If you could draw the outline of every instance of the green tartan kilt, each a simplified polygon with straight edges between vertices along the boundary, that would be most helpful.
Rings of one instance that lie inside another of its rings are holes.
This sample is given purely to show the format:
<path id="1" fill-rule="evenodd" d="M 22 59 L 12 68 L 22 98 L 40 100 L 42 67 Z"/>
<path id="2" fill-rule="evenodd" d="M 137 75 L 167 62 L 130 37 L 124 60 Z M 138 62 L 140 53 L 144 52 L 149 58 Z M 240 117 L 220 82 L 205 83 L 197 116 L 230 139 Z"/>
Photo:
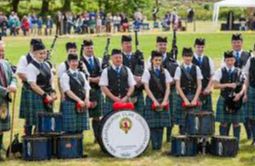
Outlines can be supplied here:
<path id="1" fill-rule="evenodd" d="M 201 109 L 201 110 L 206 111 L 213 111 L 212 100 L 212 95 L 210 94 L 208 95 L 204 97 L 205 96 L 201 97 L 200 95 L 200 100 L 202 104 Z"/>
<path id="2" fill-rule="evenodd" d="M 240 109 L 235 113 L 231 114 L 225 113 L 224 109 L 226 108 L 224 108 L 225 102 L 224 104 L 224 99 L 221 95 L 218 99 L 217 104 L 216 117 L 216 121 L 223 123 L 237 123 L 244 122 L 245 118 L 245 114 L 242 108 Z"/>
<path id="3" fill-rule="evenodd" d="M 139 92 L 141 93 L 138 93 L 137 98 L 137 102 L 135 104 L 135 111 L 141 115 L 142 117 L 144 114 L 144 110 L 145 108 L 144 103 L 144 99 L 143 92 Z"/>
<path id="4" fill-rule="evenodd" d="M 60 112 L 62 113 L 63 117 L 63 130 L 66 132 L 79 132 L 85 130 L 89 130 L 89 116 L 88 111 L 86 111 L 82 113 L 77 113 L 76 108 L 76 103 L 67 99 L 68 100 L 63 100 L 61 103 L 61 108 Z"/>
<path id="5" fill-rule="evenodd" d="M 144 113 L 144 117 L 146 120 L 150 128 L 166 127 L 170 127 L 171 125 L 170 110 L 159 112 L 155 112 L 157 111 L 152 110 L 151 105 L 152 107 L 152 100 L 148 97 L 146 97 L 146 104 Z"/>
<path id="6" fill-rule="evenodd" d="M 21 97 L 19 110 L 20 112 L 19 111 L 19 116 L 21 119 L 25 119 L 26 116 L 25 115 L 27 111 L 27 109 L 29 105 L 29 99 L 30 101 L 31 97 L 29 97 L 29 95 L 31 91 L 31 90 L 27 88 L 23 85 L 22 88 L 21 93 Z"/>
<path id="7" fill-rule="evenodd" d="M 174 111 L 174 118 L 175 116 L 174 120 L 175 124 L 183 126 L 185 126 L 185 124 L 187 113 L 188 112 L 192 111 L 197 112 L 201 110 L 201 108 L 200 107 L 194 108 L 190 108 L 192 109 L 188 110 L 182 107 L 182 103 L 183 101 L 181 97 L 177 94 L 176 97 L 176 109 Z"/>
<path id="8" fill-rule="evenodd" d="M 177 95 L 176 88 L 171 88 L 171 92 L 169 96 L 170 111 L 170 116 L 172 124 L 173 123 L 175 123 L 175 117 L 176 119 L 175 115 L 175 111 L 177 108 L 177 97 L 178 97 Z"/>
<path id="9" fill-rule="evenodd" d="M 105 116 L 113 111 L 113 108 L 112 107 L 114 102 L 109 98 L 107 97 L 105 97 L 105 100 L 103 104 L 103 116 Z"/>
<path id="10" fill-rule="evenodd" d="M 26 102 L 30 105 L 28 105 L 25 112 L 24 113 L 26 122 L 27 120 L 27 125 L 35 125 L 37 124 L 38 116 L 38 112 L 47 112 L 47 111 L 44 105 L 42 97 L 31 90 L 29 90 L 27 95 L 28 99 L 27 97 L 28 102 Z"/>
<path id="11" fill-rule="evenodd" d="M 7 117 L 5 119 L 1 119 L 0 117 L 0 132 L 2 132 L 10 130 L 10 118 L 9 105 L 8 106 L 7 110 L 8 108 L 7 112 L 8 111 Z"/>
<path id="12" fill-rule="evenodd" d="M 247 111 L 246 113 L 248 114 L 246 114 L 249 119 L 255 120 L 255 88 L 254 88 L 250 86 L 249 85 L 248 92 L 248 100 L 246 106 L 247 104 Z"/>
<path id="13" fill-rule="evenodd" d="M 102 93 L 100 89 L 94 89 L 90 91 L 95 94 L 97 105 L 94 109 L 89 109 L 89 117 L 91 118 L 103 116 L 102 115 L 103 100 L 103 96 Z"/>

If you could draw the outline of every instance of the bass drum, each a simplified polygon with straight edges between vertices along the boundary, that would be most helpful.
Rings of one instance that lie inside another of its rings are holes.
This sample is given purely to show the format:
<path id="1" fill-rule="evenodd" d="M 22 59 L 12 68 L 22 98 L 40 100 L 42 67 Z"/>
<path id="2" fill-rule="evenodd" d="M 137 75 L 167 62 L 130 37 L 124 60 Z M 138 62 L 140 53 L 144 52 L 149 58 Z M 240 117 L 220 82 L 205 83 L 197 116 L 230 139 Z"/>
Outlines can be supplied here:
<path id="1" fill-rule="evenodd" d="M 100 134 L 99 143 L 103 151 L 117 158 L 127 159 L 134 158 L 140 155 L 145 151 L 148 146 L 150 139 L 150 130 L 148 125 L 146 121 L 142 116 L 137 113 L 133 111 L 127 110 L 122 110 L 124 111 L 112 112 L 108 114 L 102 119 L 100 129 Z"/>

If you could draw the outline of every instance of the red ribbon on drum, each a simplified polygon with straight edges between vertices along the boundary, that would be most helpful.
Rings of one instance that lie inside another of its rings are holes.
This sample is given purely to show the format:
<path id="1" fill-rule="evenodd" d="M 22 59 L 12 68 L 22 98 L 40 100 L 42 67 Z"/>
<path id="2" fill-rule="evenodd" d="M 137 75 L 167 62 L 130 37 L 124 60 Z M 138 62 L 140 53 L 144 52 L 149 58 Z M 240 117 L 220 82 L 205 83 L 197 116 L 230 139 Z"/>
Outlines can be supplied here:
<path id="1" fill-rule="evenodd" d="M 123 103 L 125 102 L 114 102 L 113 106 L 112 107 L 114 111 L 127 110 L 132 110 L 132 112 L 135 108 L 133 103 L 129 102 Z"/>

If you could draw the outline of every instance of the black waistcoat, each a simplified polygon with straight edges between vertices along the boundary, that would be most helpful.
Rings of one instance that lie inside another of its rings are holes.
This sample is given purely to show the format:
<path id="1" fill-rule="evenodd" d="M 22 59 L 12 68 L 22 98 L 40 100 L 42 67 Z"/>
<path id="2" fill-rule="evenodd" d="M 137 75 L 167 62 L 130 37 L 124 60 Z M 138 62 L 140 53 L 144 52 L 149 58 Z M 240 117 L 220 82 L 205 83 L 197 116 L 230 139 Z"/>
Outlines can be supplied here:
<path id="1" fill-rule="evenodd" d="M 87 68 L 90 75 L 90 77 L 97 77 L 101 75 L 101 71 L 99 59 L 95 57 L 94 58 L 94 66 L 92 69 L 88 61 L 83 57 L 81 57 L 81 61 L 86 65 L 86 69 Z M 99 89 L 100 88 L 98 84 L 94 83 L 90 83 L 91 88 L 95 89 Z"/>
<path id="2" fill-rule="evenodd" d="M 249 81 L 250 87 L 251 85 L 254 89 L 255 87 L 255 57 L 252 57 L 250 60 L 249 76 Z"/>
<path id="3" fill-rule="evenodd" d="M 107 68 L 108 72 L 108 78 L 109 82 L 108 87 L 112 94 L 119 97 L 124 97 L 127 93 L 129 88 L 128 81 L 128 72 L 126 67 L 124 66 L 122 66 L 119 75 L 111 66 Z"/>
<path id="4" fill-rule="evenodd" d="M 211 73 L 210 65 L 209 60 L 210 59 L 206 56 L 203 56 L 202 63 L 201 65 L 198 60 L 194 57 L 193 56 L 193 60 L 192 63 L 198 66 L 201 70 L 203 76 L 202 83 L 202 90 L 204 90 L 207 86 L 209 82 L 211 76 L 210 72 Z"/>
<path id="5" fill-rule="evenodd" d="M 52 90 L 51 81 L 50 83 L 51 79 L 51 70 L 49 66 L 44 62 L 43 63 L 39 63 L 33 60 L 31 63 L 38 69 L 40 73 L 39 74 L 37 77 L 37 79 L 36 84 L 46 92 L 51 92 Z"/>
<path id="6" fill-rule="evenodd" d="M 247 62 L 250 56 L 250 53 L 245 51 L 242 51 L 241 56 L 240 54 L 240 58 L 239 62 L 236 58 L 235 67 L 241 68 L 246 65 Z"/>
<path id="7" fill-rule="evenodd" d="M 77 76 L 75 77 L 73 73 L 72 75 L 70 71 L 67 71 L 67 73 L 70 79 L 69 83 L 70 87 L 70 90 L 77 96 L 82 100 L 84 100 L 86 95 L 85 88 L 84 90 L 85 81 L 81 73 L 79 72 L 77 72 Z M 66 95 L 68 99 L 73 100 L 69 98 L 68 95 Z"/>
<path id="8" fill-rule="evenodd" d="M 158 75 L 154 72 L 156 71 L 152 69 L 148 71 L 150 72 L 150 74 L 149 87 L 151 91 L 155 98 L 159 100 L 163 100 L 166 89 L 166 84 L 165 82 L 166 80 L 165 74 L 162 69 L 159 76 L 156 76 Z M 160 85 L 160 89 L 159 87 Z"/>
<path id="9" fill-rule="evenodd" d="M 181 68 L 181 77 L 180 84 L 181 82 L 181 87 L 185 95 L 194 95 L 196 93 L 197 85 L 197 74 L 196 67 L 197 66 L 193 65 L 192 64 L 190 74 L 191 78 L 189 79 L 187 76 L 184 71 L 185 70 L 184 66 L 179 67 Z"/>

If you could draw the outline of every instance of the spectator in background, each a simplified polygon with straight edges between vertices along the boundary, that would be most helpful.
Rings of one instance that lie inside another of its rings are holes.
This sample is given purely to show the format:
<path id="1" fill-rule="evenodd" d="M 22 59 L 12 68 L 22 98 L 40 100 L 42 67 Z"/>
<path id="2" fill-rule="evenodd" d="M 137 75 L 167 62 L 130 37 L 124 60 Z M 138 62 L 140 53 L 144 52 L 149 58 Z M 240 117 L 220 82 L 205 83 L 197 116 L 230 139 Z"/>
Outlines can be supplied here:
<path id="1" fill-rule="evenodd" d="M 95 33 L 96 23 L 96 13 L 95 12 L 91 12 L 89 15 L 89 19 L 88 23 L 89 33 L 92 33 L 90 34 Z"/>
<path id="2" fill-rule="evenodd" d="M 8 22 L 8 26 L 10 29 L 10 35 L 13 36 L 11 35 L 16 36 L 16 17 L 14 17 L 10 16 Z"/>
<path id="3" fill-rule="evenodd" d="M 52 20 L 51 16 L 48 15 L 45 23 L 46 24 L 45 28 L 46 26 L 45 31 L 45 35 L 52 35 L 53 24 L 53 20 Z"/>
<path id="4" fill-rule="evenodd" d="M 97 15 L 96 24 L 96 33 L 101 33 L 102 29 L 102 20 L 99 14 Z"/>
<path id="5" fill-rule="evenodd" d="M 244 16 L 241 16 L 239 20 L 240 24 L 239 30 L 241 31 L 245 31 L 249 28 L 247 28 L 247 24 L 246 20 Z"/>
<path id="6" fill-rule="evenodd" d="M 189 23 L 193 22 L 193 21 L 195 14 L 194 9 L 190 7 L 189 7 L 187 11 L 187 22 Z"/>
<path id="7" fill-rule="evenodd" d="M 124 14 L 121 21 L 121 28 L 123 32 L 128 32 L 129 30 L 129 24 L 128 19 Z M 140 23 L 142 23 L 141 20 Z"/>
<path id="8" fill-rule="evenodd" d="M 68 24 L 67 19 L 68 15 L 67 17 L 68 13 L 67 12 L 63 14 L 63 33 L 64 35 L 67 34 L 67 30 Z"/>
<path id="9" fill-rule="evenodd" d="M 37 34 L 36 30 L 37 31 L 38 24 L 38 20 L 36 15 L 34 12 L 30 17 L 30 24 L 31 30 L 31 34 L 36 35 Z"/>
<path id="10" fill-rule="evenodd" d="M 42 35 L 43 22 L 42 17 L 39 17 L 38 20 L 37 25 L 38 23 L 38 35 Z"/>
<path id="11" fill-rule="evenodd" d="M 0 25 L 1 35 L 3 36 L 7 36 L 8 22 L 8 20 L 6 16 L 4 15 L 2 15 L 2 19 Z"/>
<path id="12" fill-rule="evenodd" d="M 74 24 L 73 20 L 74 22 L 73 14 L 71 12 L 68 12 L 67 15 L 67 34 L 71 34 L 73 25 L 74 25 Z"/>
<path id="13" fill-rule="evenodd" d="M 56 17 L 56 34 L 61 35 L 62 35 L 62 13 L 59 11 L 58 10 Z"/>
<path id="14" fill-rule="evenodd" d="M 114 32 L 119 32 L 120 31 L 121 19 L 120 15 L 118 14 L 116 15 L 114 15 L 112 19 L 113 25 L 113 32 L 116 33 Z"/>
<path id="15" fill-rule="evenodd" d="M 255 30 L 255 13 L 253 14 L 252 23 L 252 30 Z"/>
<path id="16" fill-rule="evenodd" d="M 107 33 L 111 33 L 112 27 L 112 19 L 113 19 L 111 14 L 109 14 L 111 13 L 107 14 L 106 21 L 106 31 Z"/>
<path id="17" fill-rule="evenodd" d="M 28 16 L 23 16 L 21 23 L 21 28 L 24 36 L 27 36 L 29 32 L 30 24 L 29 26 L 29 21 L 27 17 Z"/>

